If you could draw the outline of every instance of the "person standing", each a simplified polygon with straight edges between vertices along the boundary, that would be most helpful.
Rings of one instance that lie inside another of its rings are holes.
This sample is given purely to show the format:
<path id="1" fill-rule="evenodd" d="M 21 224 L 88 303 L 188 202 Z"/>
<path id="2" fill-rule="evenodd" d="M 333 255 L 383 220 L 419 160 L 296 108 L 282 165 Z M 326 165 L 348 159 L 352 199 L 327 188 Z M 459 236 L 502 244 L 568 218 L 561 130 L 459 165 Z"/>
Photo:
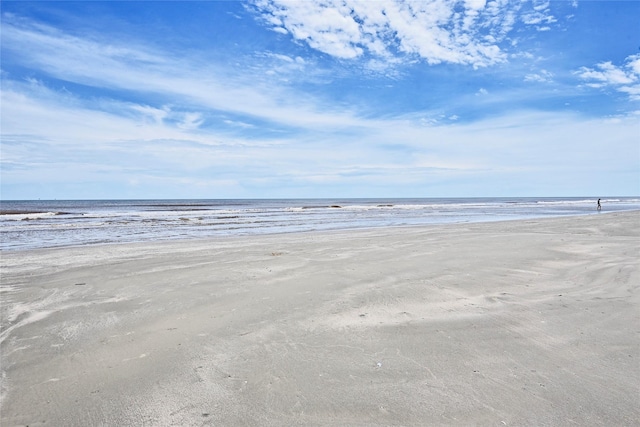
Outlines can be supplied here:
<path id="1" fill-rule="evenodd" d="M 597 204 L 597 211 L 601 211 L 601 199 L 598 199 Z"/>

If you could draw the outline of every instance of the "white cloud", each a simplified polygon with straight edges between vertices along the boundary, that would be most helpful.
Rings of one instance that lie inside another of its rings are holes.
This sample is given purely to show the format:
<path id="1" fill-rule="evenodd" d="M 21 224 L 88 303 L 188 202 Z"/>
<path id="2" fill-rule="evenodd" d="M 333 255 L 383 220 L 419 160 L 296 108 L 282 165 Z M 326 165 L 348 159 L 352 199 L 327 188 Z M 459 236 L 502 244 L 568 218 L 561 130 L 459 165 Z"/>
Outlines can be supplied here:
<path id="1" fill-rule="evenodd" d="M 4 81 L 1 96 L 2 106 L 2 135 L 16 135 L 35 134 L 42 135 L 41 139 L 64 145 L 83 144 L 92 142 L 97 144 L 130 140 L 181 139 L 191 139 L 203 144 L 213 144 L 210 138 L 205 138 L 188 131 L 192 129 L 173 126 L 169 122 L 176 120 L 180 123 L 189 122 L 185 113 L 173 112 L 167 107 L 159 109 L 143 105 L 104 100 L 100 104 L 98 109 L 70 96 L 65 97 L 42 85 L 30 83 L 26 84 Z"/>
<path id="2" fill-rule="evenodd" d="M 535 2 L 532 10 L 518 18 L 518 13 L 523 4 L 506 0 L 414 0 L 372 1 L 350 0 L 300 1 L 272 0 L 256 0 L 255 5 L 267 23 L 280 33 L 285 29 L 295 39 L 306 43 L 312 48 L 342 59 L 352 59 L 366 55 L 375 57 L 388 58 L 404 55 L 421 58 L 431 64 L 445 62 L 470 65 L 480 67 L 505 61 L 507 56 L 498 45 L 512 29 L 517 20 L 529 25 L 549 24 L 555 22 L 555 18 L 549 13 L 549 2 Z"/>
<path id="3" fill-rule="evenodd" d="M 255 125 L 239 121 L 229 120 L 223 120 L 224 123 L 230 126 L 241 128 L 249 129 L 251 128 L 255 128 Z"/>
<path id="4" fill-rule="evenodd" d="M 195 130 L 199 128 L 203 124 L 204 120 L 201 113 L 195 112 L 187 112 L 182 114 L 184 115 L 178 125 L 179 128 L 187 130 Z"/>
<path id="5" fill-rule="evenodd" d="M 286 80 L 293 76 L 302 74 L 309 78 L 308 66 L 307 62 L 299 56 L 292 58 L 290 56 L 268 52 L 255 54 L 257 59 L 251 66 L 255 68 L 266 68 L 265 74 L 272 76 L 277 76 L 284 80 Z"/>
<path id="6" fill-rule="evenodd" d="M 249 116 L 289 127 L 315 127 L 322 129 L 328 126 L 340 127 L 352 119 L 342 114 L 331 114 L 330 110 L 317 111 L 311 100 L 290 96 L 286 90 L 257 80 L 254 75 L 236 75 L 230 77 L 228 72 L 222 72 L 213 66 L 208 68 L 198 61 L 188 58 L 172 56 L 169 52 L 161 52 L 148 46 L 120 43 L 116 40 L 103 41 L 97 38 L 80 38 L 69 35 L 51 27 L 25 20 L 9 19 L 5 16 L 2 29 L 3 47 L 26 65 L 42 71 L 55 78 L 75 83 L 114 90 L 122 89 L 136 93 L 154 94 L 159 97 L 204 109 L 216 110 Z M 305 63 L 301 58 L 287 58 L 282 55 L 275 57 L 276 61 L 289 67 L 304 67 Z M 160 108 L 155 110 L 145 110 L 155 120 L 166 119 Z M 198 120 L 183 121 L 185 126 L 198 126 Z"/>
<path id="7" fill-rule="evenodd" d="M 553 81 L 553 73 L 543 69 L 544 70 L 541 70 L 537 73 L 533 73 L 525 75 L 524 81 L 529 82 L 548 83 Z"/>
<path id="8" fill-rule="evenodd" d="M 640 100 L 640 54 L 635 54 L 627 57 L 623 66 L 618 66 L 609 61 L 597 64 L 594 68 L 582 67 L 575 74 L 585 81 L 587 86 L 595 88 L 613 88 L 618 91 L 628 94 L 631 100 Z"/>
<path id="9" fill-rule="evenodd" d="M 446 62 L 482 67 L 506 61 L 507 56 L 500 45 L 518 22 L 535 27 L 539 31 L 547 31 L 557 20 L 551 13 L 549 0 L 535 0 L 531 3 L 506 0 L 391 0 L 385 1 L 339 0 L 290 1 L 286 0 L 255 0 L 254 4 L 266 23 L 279 32 L 287 32 L 296 40 L 306 43 L 312 48 L 341 59 L 352 59 L 366 56 L 386 59 L 406 56 L 410 60 L 416 56 L 431 64 Z"/>
<path id="10" fill-rule="evenodd" d="M 602 120 L 584 120 L 567 114 L 518 112 L 472 123 L 461 123 L 452 115 L 446 125 L 425 124 L 421 114 L 383 118 L 359 119 L 344 110 L 346 132 L 330 127 L 321 132 L 310 126 L 306 132 L 282 137 L 276 141 L 255 136 L 244 138 L 209 128 L 188 129 L 180 124 L 201 122 L 203 116 L 173 110 L 170 106 L 155 108 L 144 105 L 117 103 L 102 106 L 113 112 L 97 111 L 70 96 L 62 97 L 43 86 L 30 83 L 5 82 L 2 93 L 3 165 L 3 184 L 6 188 L 23 183 L 103 182 L 112 187 L 124 180 L 138 183 L 131 196 L 139 196 L 153 184 L 162 189 L 164 196 L 201 197 L 214 191 L 228 191 L 225 196 L 303 196 L 312 186 L 328 196 L 361 185 L 365 195 L 377 185 L 406 189 L 407 197 L 426 185 L 435 191 L 469 191 L 469 178 L 478 185 L 478 195 L 489 187 L 500 193 L 495 184 L 506 180 L 539 183 L 552 174 L 557 181 L 539 191 L 565 188 L 562 183 L 581 182 L 584 188 L 599 176 L 592 171 L 637 170 L 633 154 L 637 149 L 637 117 L 621 118 L 615 123 Z M 446 183 L 458 179 L 467 183 L 456 189 Z M 197 188 L 189 183 L 201 182 Z"/>
<path id="11" fill-rule="evenodd" d="M 357 181 L 365 186 L 377 182 L 398 182 L 407 179 L 407 195 L 434 179 L 450 179 L 466 174 L 486 173 L 498 178 L 509 169 L 545 171 L 549 147 L 562 152 L 554 158 L 570 159 L 573 152 L 582 156 L 576 167 L 592 169 L 614 165 L 622 170 L 634 170 L 633 155 L 607 161 L 607 157 L 637 151 L 630 136 L 638 131 L 625 120 L 615 128 L 595 121 L 589 122 L 564 115 L 506 115 L 470 124 L 447 112 L 448 120 L 424 121 L 416 117 L 370 117 L 358 114 L 354 107 L 323 102 L 319 98 L 288 91 L 286 86 L 268 85 L 249 77 L 202 66 L 202 62 L 119 40 L 81 39 L 42 25 L 10 20 L 3 22 L 3 47 L 24 64 L 63 81 L 110 89 L 117 94 L 121 89 L 144 103 L 74 97 L 60 88 L 48 88 L 37 81 L 17 82 L 3 72 L 2 103 L 3 165 L 11 165 L 11 170 L 3 168 L 3 185 L 19 187 L 21 182 L 46 183 L 52 178 L 69 179 L 65 172 L 73 168 L 75 182 L 94 177 L 115 181 L 119 175 L 138 183 L 179 181 L 234 184 L 232 196 L 264 196 L 261 192 L 241 193 L 235 190 L 256 181 L 277 189 L 276 180 L 281 180 L 283 196 L 296 196 L 289 190 L 298 183 L 328 179 L 345 188 Z M 329 25 L 346 28 L 334 40 L 333 50 L 360 48 L 370 61 L 381 63 L 397 60 L 397 50 L 416 55 L 440 55 L 438 60 L 478 65 L 491 57 L 473 50 L 474 46 L 494 46 L 518 19 L 514 9 L 500 10 L 501 0 L 465 2 L 456 18 L 447 18 L 448 2 L 388 3 L 396 9 L 381 14 L 377 2 L 357 2 L 359 17 L 343 11 L 358 27 L 328 13 Z M 615 88 L 638 98 L 637 86 L 624 82 L 637 78 L 640 58 L 631 58 L 623 68 L 610 65 L 581 70 L 599 73 L 600 78 L 590 77 L 590 83 L 616 82 Z M 284 75 L 290 68 L 311 69 L 313 65 L 298 58 L 268 53 L 273 69 Z M 431 19 L 431 28 L 411 28 L 414 19 Z M 544 70 L 530 75 L 531 81 L 554 77 Z M 430 17 L 426 17 L 426 7 L 442 6 Z M 182 197 L 196 197 L 211 193 L 176 193 Z M 478 176 L 478 185 L 499 181 Z M 264 136 L 269 127 L 277 128 L 277 135 Z M 490 94 L 486 89 L 479 88 L 477 96 Z M 401 36 L 391 34 L 391 21 Z M 222 127 L 209 126 L 216 117 Z M 456 22 L 449 31 L 443 22 Z M 20 141 L 38 144 L 38 150 Z M 499 96 L 494 90 L 485 100 Z M 298 1 L 286 6 L 304 7 Z M 416 112 L 421 117 L 435 112 Z M 554 171 L 565 171 L 564 163 Z M 38 162 L 52 165 L 43 169 Z M 299 28 L 300 35 L 309 29 Z"/>
<path id="12" fill-rule="evenodd" d="M 538 31 L 549 31 L 551 27 L 547 26 L 558 21 L 550 12 L 550 0 L 533 0 L 533 6 L 531 10 L 523 14 L 522 21 L 526 24 L 536 26 Z"/>
<path id="13" fill-rule="evenodd" d="M 627 62 L 626 66 L 636 77 L 640 75 L 640 54 L 635 54 L 637 55 L 632 55 L 628 57 L 627 58 Z"/>
<path id="14" fill-rule="evenodd" d="M 158 108 L 146 105 L 132 105 L 131 109 L 140 113 L 145 117 L 149 119 L 153 122 L 158 124 L 162 123 L 164 119 L 168 117 L 169 111 L 168 107 Z"/>

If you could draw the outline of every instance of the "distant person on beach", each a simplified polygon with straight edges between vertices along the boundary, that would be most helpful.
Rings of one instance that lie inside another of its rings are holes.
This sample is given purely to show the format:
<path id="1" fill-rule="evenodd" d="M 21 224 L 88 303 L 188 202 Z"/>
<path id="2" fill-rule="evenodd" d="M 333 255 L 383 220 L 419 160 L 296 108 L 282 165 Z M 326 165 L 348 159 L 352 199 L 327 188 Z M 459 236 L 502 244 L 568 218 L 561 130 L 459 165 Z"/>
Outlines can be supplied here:
<path id="1" fill-rule="evenodd" d="M 597 211 L 601 211 L 601 199 L 598 199 L 597 204 Z"/>

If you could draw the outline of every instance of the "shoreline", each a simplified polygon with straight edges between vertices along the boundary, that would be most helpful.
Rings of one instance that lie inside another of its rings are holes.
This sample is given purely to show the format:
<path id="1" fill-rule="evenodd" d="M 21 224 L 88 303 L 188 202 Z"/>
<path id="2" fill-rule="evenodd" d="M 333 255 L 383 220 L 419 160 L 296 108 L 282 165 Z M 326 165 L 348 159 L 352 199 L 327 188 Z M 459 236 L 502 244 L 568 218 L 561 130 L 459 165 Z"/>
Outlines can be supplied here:
<path id="1" fill-rule="evenodd" d="M 565 217 L 257 235 L 155 242 L 122 243 L 2 252 L 1 320 L 2 392 L 2 425 L 133 425 L 471 425 L 631 425 L 639 418 L 640 366 L 639 307 L 640 210 Z"/>
<path id="2" fill-rule="evenodd" d="M 42 212 L 30 214 L 0 215 L 0 251 L 27 250 L 45 247 L 61 247 L 108 243 L 156 242 L 162 240 L 213 238 L 240 235 L 255 235 L 400 226 L 429 226 L 440 224 L 495 221 L 596 214 L 596 199 L 580 197 L 483 197 L 485 198 L 333 199 L 199 200 L 185 201 L 153 200 L 145 202 L 123 200 L 2 202 L 2 209 L 6 211 Z M 607 213 L 640 210 L 640 197 L 626 197 L 604 198 L 603 208 Z"/>
<path id="3" fill-rule="evenodd" d="M 485 220 L 471 221 L 467 220 L 456 222 L 386 225 L 348 226 L 337 228 L 302 230 L 292 230 L 256 233 L 230 234 L 211 235 L 203 237 L 184 237 L 149 239 L 134 241 L 116 241 L 94 242 L 79 244 L 67 244 L 56 246 L 47 246 L 32 248 L 0 248 L 0 254 L 22 253 L 34 251 L 51 250 L 61 250 L 69 248 L 77 248 L 125 245 L 152 245 L 178 243 L 213 243 L 237 238 L 241 239 L 246 238 L 250 239 L 271 236 L 301 235 L 318 233 L 322 234 L 329 233 L 346 233 L 364 231 L 404 229 L 416 229 L 463 225 L 476 224 L 489 224 L 493 223 L 546 220 L 580 217 L 587 217 L 595 215 L 607 215 L 640 212 L 640 208 L 631 210 L 603 211 L 575 214 L 548 216 L 535 215 L 530 217 L 504 218 L 493 220 Z"/>

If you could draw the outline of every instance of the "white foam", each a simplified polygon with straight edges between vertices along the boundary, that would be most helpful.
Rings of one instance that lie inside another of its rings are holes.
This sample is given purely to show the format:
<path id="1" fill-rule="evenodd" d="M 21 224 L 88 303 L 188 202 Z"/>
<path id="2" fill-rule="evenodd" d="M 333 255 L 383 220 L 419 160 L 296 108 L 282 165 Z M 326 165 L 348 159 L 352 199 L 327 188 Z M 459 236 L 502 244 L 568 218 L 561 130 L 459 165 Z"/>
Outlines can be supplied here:
<path id="1" fill-rule="evenodd" d="M 34 220 L 42 219 L 52 217 L 59 214 L 56 212 L 40 212 L 36 213 L 23 213 L 9 214 L 5 214 L 0 217 L 3 220 L 11 221 Z"/>

